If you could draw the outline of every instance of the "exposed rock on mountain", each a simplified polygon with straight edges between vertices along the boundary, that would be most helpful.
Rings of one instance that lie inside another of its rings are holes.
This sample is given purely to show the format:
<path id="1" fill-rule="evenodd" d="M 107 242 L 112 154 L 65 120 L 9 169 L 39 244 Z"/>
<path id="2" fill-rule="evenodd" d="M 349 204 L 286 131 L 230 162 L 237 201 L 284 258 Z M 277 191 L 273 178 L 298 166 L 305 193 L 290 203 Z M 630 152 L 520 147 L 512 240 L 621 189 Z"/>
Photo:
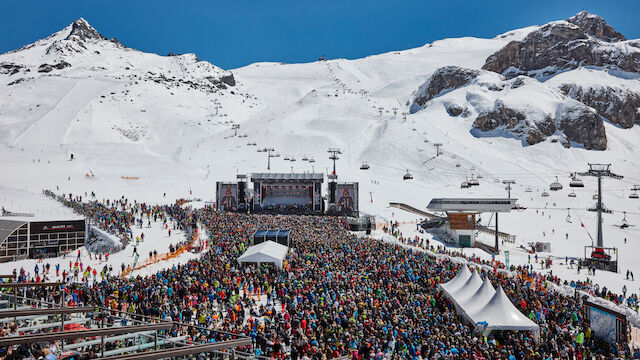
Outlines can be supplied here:
<path id="1" fill-rule="evenodd" d="M 558 118 L 556 120 L 559 129 L 566 135 L 569 140 L 583 145 L 586 149 L 605 150 L 607 145 L 605 130 L 602 119 L 594 109 L 581 105 L 573 105 L 563 106 L 562 110 L 557 113 Z"/>
<path id="2" fill-rule="evenodd" d="M 568 147 L 573 141 L 587 149 L 606 149 L 607 140 L 602 119 L 595 110 L 564 95 L 558 90 L 526 76 L 519 76 L 513 79 L 507 79 L 492 72 L 472 70 L 449 66 L 437 70 L 412 96 L 411 108 L 414 113 L 427 108 L 431 109 L 442 106 L 451 117 L 461 116 L 465 117 L 475 115 L 471 132 L 478 137 L 496 136 L 513 137 L 520 139 L 524 145 L 535 145 L 549 138 L 553 141 L 559 141 Z"/>
<path id="3" fill-rule="evenodd" d="M 635 124 L 640 123 L 640 116 L 639 112 L 640 106 L 640 94 L 626 89 L 607 86 L 596 88 L 584 88 L 577 84 L 564 84 L 559 88 L 563 93 L 597 110 L 600 115 L 606 118 L 613 123 L 619 125 L 624 128 L 630 128 Z"/>
<path id="4" fill-rule="evenodd" d="M 588 65 L 618 69 L 629 72 L 640 72 L 640 49 L 635 41 L 624 41 L 624 36 L 617 32 L 600 17 L 583 12 L 565 21 L 558 21 L 547 24 L 530 33 L 521 41 L 512 41 L 499 51 L 488 57 L 482 69 L 503 74 L 508 77 L 512 77 L 522 74 L 541 78 L 550 76 L 560 71 Z"/>
<path id="5" fill-rule="evenodd" d="M 106 37 L 100 34 L 97 30 L 90 26 L 86 20 L 82 18 L 80 18 L 73 22 L 71 26 L 71 30 L 69 34 L 65 39 L 68 40 L 76 38 L 80 40 L 106 40 Z"/>
<path id="6" fill-rule="evenodd" d="M 413 103 L 411 109 L 411 113 L 418 111 L 420 107 L 433 98 L 439 95 L 446 90 L 452 90 L 464 85 L 465 85 L 478 76 L 479 71 L 475 70 L 467 69 L 455 66 L 447 66 L 438 69 L 429 79 L 426 83 L 421 86 L 416 93 L 420 95 L 413 99 Z"/>
<path id="7" fill-rule="evenodd" d="M 578 26 L 587 34 L 607 42 L 614 42 L 627 40 L 626 38 L 612 27 L 601 17 L 590 13 L 586 11 L 581 11 L 581 12 L 570 18 L 566 21 Z"/>

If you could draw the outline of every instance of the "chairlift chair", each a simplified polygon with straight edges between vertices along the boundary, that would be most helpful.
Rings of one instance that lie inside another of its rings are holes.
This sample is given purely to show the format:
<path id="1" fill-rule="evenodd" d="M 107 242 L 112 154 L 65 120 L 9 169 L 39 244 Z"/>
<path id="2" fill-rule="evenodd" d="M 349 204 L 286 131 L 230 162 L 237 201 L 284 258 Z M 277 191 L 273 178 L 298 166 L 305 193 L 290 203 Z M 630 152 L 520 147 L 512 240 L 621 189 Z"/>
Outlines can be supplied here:
<path id="1" fill-rule="evenodd" d="M 548 197 L 551 195 L 547 192 L 545 191 L 540 195 L 543 197 Z"/>
<path id="2" fill-rule="evenodd" d="M 462 167 L 461 166 L 461 164 L 457 163 L 455 166 L 458 168 Z"/>
<path id="3" fill-rule="evenodd" d="M 289 157 L 290 156 L 286 155 L 282 158 L 286 161 L 289 161 Z"/>
<path id="4" fill-rule="evenodd" d="M 525 192 L 529 192 L 528 193 L 532 192 L 532 191 L 531 187 L 527 187 L 525 190 Z"/>
<path id="5" fill-rule="evenodd" d="M 472 186 L 477 186 L 479 185 L 479 181 L 478 180 L 473 178 L 473 175 L 472 177 L 468 182 L 469 185 Z"/>
<path id="6" fill-rule="evenodd" d="M 294 162 L 296 161 L 295 157 L 293 156 L 291 156 L 289 160 L 289 161 Z"/>
<path id="7" fill-rule="evenodd" d="M 592 198 L 593 200 L 597 200 L 598 198 L 598 194 L 597 193 L 593 195 Z"/>
<path id="8" fill-rule="evenodd" d="M 413 176 L 410 172 L 409 174 L 409 170 L 407 170 L 407 173 L 403 176 L 403 180 L 409 180 L 413 179 Z"/>
<path id="9" fill-rule="evenodd" d="M 575 198 L 576 196 L 575 192 L 572 192 L 568 194 L 568 197 Z"/>
<path id="10" fill-rule="evenodd" d="M 570 187 L 580 187 L 580 188 L 584 187 L 584 183 L 574 175 L 572 178 L 572 180 L 570 182 Z"/>
<path id="11" fill-rule="evenodd" d="M 308 162 L 310 163 L 314 163 L 315 161 L 315 159 L 313 158 L 309 158 Z"/>
<path id="12" fill-rule="evenodd" d="M 468 181 L 463 181 L 461 184 L 461 188 L 469 188 L 470 186 Z"/>
<path id="13" fill-rule="evenodd" d="M 308 161 L 308 157 L 305 155 L 304 157 L 303 155 L 302 161 Z"/>
<path id="14" fill-rule="evenodd" d="M 631 199 L 638 199 L 640 196 L 636 193 L 638 192 L 635 192 L 629 195 L 630 200 Z"/>
<path id="15" fill-rule="evenodd" d="M 550 185 L 550 190 L 553 191 L 557 191 L 562 189 L 564 187 L 558 182 L 558 178 L 556 175 L 556 181 L 552 182 Z"/>
<path id="16" fill-rule="evenodd" d="M 368 164 L 365 162 L 361 165 L 360 170 L 368 170 L 370 168 L 369 164 Z"/>

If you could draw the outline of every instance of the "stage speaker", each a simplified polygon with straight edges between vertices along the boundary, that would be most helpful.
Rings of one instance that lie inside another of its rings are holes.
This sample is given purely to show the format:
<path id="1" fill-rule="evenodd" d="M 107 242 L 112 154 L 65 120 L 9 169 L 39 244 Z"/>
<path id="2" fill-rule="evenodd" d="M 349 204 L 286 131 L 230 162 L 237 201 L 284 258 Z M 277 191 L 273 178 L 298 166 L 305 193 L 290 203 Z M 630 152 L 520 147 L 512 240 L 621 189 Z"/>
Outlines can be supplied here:
<path id="1" fill-rule="evenodd" d="M 246 203 L 246 182 L 238 182 L 238 203 Z"/>
<path id="2" fill-rule="evenodd" d="M 336 196 L 337 184 L 336 182 L 329 182 L 329 203 L 331 204 L 335 204 L 336 200 Z"/>

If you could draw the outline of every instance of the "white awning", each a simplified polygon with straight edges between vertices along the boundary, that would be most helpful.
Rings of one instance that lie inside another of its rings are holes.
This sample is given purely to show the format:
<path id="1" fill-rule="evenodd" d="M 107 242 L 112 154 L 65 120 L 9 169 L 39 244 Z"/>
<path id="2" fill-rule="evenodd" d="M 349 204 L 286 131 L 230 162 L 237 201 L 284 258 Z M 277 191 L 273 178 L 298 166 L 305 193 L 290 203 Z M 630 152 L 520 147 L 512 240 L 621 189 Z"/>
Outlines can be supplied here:
<path id="1" fill-rule="evenodd" d="M 533 331 L 537 335 L 539 331 L 539 326 L 516 308 L 504 292 L 500 285 L 494 295 L 484 306 L 469 315 L 473 323 L 478 327 L 486 331 L 497 330 L 516 330 Z"/>
<path id="2" fill-rule="evenodd" d="M 250 247 L 238 258 L 238 263 L 271 263 L 281 269 L 288 250 L 288 247 L 272 241 L 266 241 Z"/>
<path id="3" fill-rule="evenodd" d="M 471 274 L 466 264 L 464 264 L 461 268 L 457 275 L 447 283 L 443 283 L 439 285 L 442 290 L 448 295 L 455 291 L 464 285 L 471 275 Z"/>

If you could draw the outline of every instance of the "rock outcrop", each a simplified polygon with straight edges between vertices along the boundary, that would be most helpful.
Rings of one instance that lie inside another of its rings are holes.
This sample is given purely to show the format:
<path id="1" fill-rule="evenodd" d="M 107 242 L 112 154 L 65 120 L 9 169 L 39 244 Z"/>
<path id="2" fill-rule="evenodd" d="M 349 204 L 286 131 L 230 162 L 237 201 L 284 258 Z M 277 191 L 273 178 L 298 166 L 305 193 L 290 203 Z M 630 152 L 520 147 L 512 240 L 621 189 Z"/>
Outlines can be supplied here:
<path id="1" fill-rule="evenodd" d="M 522 74 L 540 78 L 552 75 L 560 71 L 589 65 L 601 67 L 614 68 L 629 72 L 640 72 L 640 48 L 636 47 L 638 43 L 624 42 L 624 36 L 617 32 L 600 17 L 584 12 L 564 21 L 560 21 L 549 23 L 530 33 L 521 41 L 512 41 L 495 53 L 488 57 L 482 69 L 496 72 L 504 75 L 509 78 Z"/>
<path id="2" fill-rule="evenodd" d="M 558 112 L 556 122 L 558 123 L 558 127 L 565 135 L 569 140 L 583 145 L 586 149 L 605 150 L 607 146 L 607 140 L 604 125 L 602 119 L 595 110 L 585 106 L 574 106 L 568 105 Z"/>
<path id="3" fill-rule="evenodd" d="M 630 128 L 635 124 L 640 124 L 640 116 L 639 112 L 640 106 L 640 94 L 630 90 L 606 86 L 598 88 L 584 88 L 576 84 L 563 84 L 559 88 L 564 94 L 584 104 L 597 110 L 598 114 L 606 118 L 612 123 L 616 124 L 624 128 Z"/>
<path id="4" fill-rule="evenodd" d="M 614 42 L 627 40 L 626 38 L 612 27 L 601 17 L 590 13 L 586 11 L 581 11 L 581 12 L 570 18 L 566 21 L 578 26 L 587 34 L 607 42 Z"/>
<path id="5" fill-rule="evenodd" d="M 414 113 L 418 111 L 425 103 L 447 90 L 452 90 L 467 84 L 479 75 L 479 71 L 463 68 L 456 66 L 448 66 L 437 69 L 427 81 L 414 93 L 411 103 L 411 112 Z"/>

